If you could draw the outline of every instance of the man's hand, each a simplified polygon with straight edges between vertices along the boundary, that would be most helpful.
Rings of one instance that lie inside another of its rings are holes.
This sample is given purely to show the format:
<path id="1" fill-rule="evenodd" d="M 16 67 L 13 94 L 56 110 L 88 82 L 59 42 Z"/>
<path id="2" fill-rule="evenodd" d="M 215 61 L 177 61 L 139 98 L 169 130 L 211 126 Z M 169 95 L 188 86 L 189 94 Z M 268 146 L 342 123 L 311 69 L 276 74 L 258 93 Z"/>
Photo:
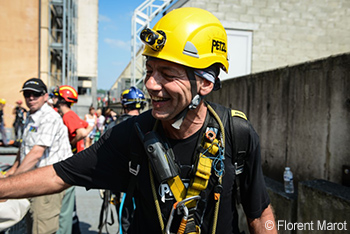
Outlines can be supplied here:
<path id="1" fill-rule="evenodd" d="M 277 234 L 277 230 L 274 216 L 271 205 L 269 205 L 262 213 L 260 217 L 261 218 L 251 219 L 248 218 L 248 224 L 250 233 L 275 233 Z"/>

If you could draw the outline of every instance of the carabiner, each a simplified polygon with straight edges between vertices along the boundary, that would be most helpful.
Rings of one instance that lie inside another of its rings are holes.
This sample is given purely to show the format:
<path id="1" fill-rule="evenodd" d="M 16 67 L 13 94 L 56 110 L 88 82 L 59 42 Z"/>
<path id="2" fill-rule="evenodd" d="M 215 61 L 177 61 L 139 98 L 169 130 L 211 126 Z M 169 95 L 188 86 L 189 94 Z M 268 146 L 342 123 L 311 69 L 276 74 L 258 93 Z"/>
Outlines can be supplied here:
<path id="1" fill-rule="evenodd" d="M 185 204 L 186 203 L 193 200 L 199 200 L 201 197 L 198 195 L 187 198 L 184 199 L 184 200 L 174 203 L 166 226 L 165 233 L 166 234 L 170 234 L 170 229 L 173 219 L 175 211 L 175 210 L 179 208 L 179 211 L 181 211 L 185 214 L 184 215 L 182 219 L 177 233 L 179 234 L 183 234 L 185 230 L 189 213 L 188 210 L 188 209 Z"/>

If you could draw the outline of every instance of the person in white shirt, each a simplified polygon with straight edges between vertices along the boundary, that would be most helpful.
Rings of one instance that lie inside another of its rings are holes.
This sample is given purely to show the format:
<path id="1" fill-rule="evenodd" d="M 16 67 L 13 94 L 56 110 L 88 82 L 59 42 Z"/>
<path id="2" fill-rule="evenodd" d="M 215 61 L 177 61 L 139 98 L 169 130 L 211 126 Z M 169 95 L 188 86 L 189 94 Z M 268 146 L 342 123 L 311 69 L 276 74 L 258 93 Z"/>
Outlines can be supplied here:
<path id="1" fill-rule="evenodd" d="M 89 109 L 89 113 L 85 115 L 84 120 L 91 126 L 93 126 L 93 129 L 85 139 L 85 149 L 91 146 L 93 143 L 94 138 L 96 133 L 97 117 L 95 113 L 96 113 L 95 109 L 92 105 Z"/>
<path id="2" fill-rule="evenodd" d="M 17 174 L 37 168 L 47 166 L 66 159 L 72 155 L 71 148 L 69 143 L 67 127 L 63 123 L 61 116 L 47 104 L 48 97 L 47 88 L 43 81 L 37 78 L 33 78 L 26 81 L 22 88 L 23 94 L 27 105 L 29 109 L 29 115 L 26 120 L 23 133 L 23 140 L 15 161 L 13 165 L 5 175 L 9 176 Z M 53 233 L 57 231 L 59 227 L 59 216 L 61 208 L 62 199 L 64 195 L 65 191 L 50 195 L 41 196 L 30 199 L 30 215 L 27 221 L 27 226 L 32 229 L 32 233 Z"/>
<path id="3" fill-rule="evenodd" d="M 102 115 L 102 111 L 100 108 L 96 110 L 97 120 L 97 131 L 98 131 L 100 136 L 102 135 L 105 129 L 104 122 L 105 124 L 105 119 L 106 119 L 104 115 Z"/>

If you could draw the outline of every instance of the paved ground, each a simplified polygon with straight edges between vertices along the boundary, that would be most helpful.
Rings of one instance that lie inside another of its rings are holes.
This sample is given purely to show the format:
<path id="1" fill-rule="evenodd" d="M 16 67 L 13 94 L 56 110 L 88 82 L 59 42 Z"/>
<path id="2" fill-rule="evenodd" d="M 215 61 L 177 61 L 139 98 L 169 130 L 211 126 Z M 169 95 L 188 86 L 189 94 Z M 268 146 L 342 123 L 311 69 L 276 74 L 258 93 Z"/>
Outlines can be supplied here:
<path id="1" fill-rule="evenodd" d="M 94 190 L 86 191 L 85 188 L 77 187 L 76 190 L 77 207 L 77 211 L 80 222 L 80 228 L 83 234 L 98 234 L 98 228 L 100 211 L 102 203 L 102 199 L 100 197 L 98 190 Z M 12 164 L 15 159 L 15 155 L 6 155 L 2 154 L 0 157 L 0 165 L 7 164 Z M 118 230 L 117 218 L 116 214 L 115 209 L 112 210 L 115 220 L 114 225 L 108 227 L 108 233 L 116 234 Z M 107 233 L 106 229 L 104 228 L 102 233 Z"/>
<path id="2" fill-rule="evenodd" d="M 100 198 L 99 191 L 97 190 L 86 191 L 85 188 L 79 187 L 76 188 L 77 210 L 82 234 L 98 234 L 98 228 L 100 211 L 102 203 L 102 199 Z M 118 230 L 117 218 L 116 214 L 115 209 L 112 210 L 115 223 L 111 226 L 107 225 L 108 232 L 112 234 L 116 234 Z M 107 233 L 106 228 L 104 228 L 102 233 Z M 111 221 L 110 216 L 108 219 L 109 223 Z"/>

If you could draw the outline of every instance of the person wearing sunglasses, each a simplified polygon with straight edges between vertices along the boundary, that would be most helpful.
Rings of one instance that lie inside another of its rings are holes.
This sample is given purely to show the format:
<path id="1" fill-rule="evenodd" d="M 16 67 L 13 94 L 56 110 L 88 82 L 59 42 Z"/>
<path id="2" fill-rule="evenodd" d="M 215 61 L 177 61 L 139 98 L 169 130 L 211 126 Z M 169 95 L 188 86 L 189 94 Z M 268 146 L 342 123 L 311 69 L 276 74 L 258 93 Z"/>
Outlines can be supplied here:
<path id="1" fill-rule="evenodd" d="M 43 81 L 37 78 L 31 78 L 25 82 L 21 90 L 25 99 L 26 104 L 29 109 L 29 115 L 26 120 L 23 133 L 23 140 L 15 161 L 12 167 L 7 173 L 8 176 L 17 174 L 37 168 L 47 166 L 63 160 L 71 156 L 72 154 L 68 136 L 68 132 L 67 128 L 63 123 L 61 116 L 52 108 L 47 103 L 48 97 L 47 88 Z M 62 192 L 33 198 L 30 199 L 30 214 L 27 220 L 27 226 L 32 228 L 32 233 L 53 233 L 57 231 L 59 227 L 59 216 L 61 209 L 62 199 L 66 191 Z"/>

